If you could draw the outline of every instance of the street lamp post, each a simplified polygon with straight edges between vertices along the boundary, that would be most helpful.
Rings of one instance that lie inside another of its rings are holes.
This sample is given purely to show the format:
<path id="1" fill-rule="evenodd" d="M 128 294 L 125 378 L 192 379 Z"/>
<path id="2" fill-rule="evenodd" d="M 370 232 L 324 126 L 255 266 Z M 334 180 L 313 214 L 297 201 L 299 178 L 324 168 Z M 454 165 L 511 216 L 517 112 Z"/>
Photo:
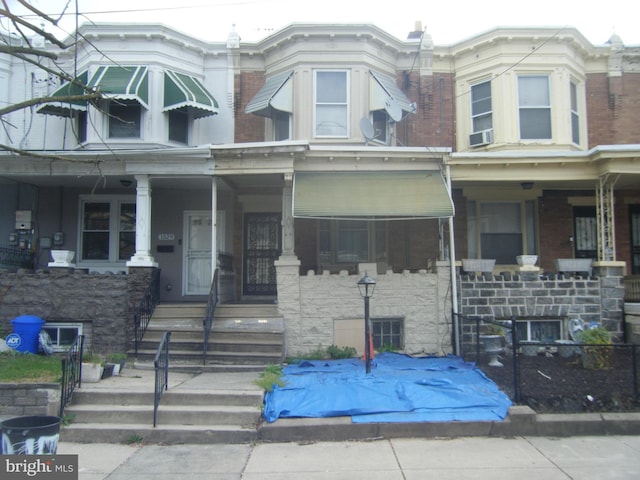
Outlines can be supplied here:
<path id="1" fill-rule="evenodd" d="M 375 280 L 368 276 L 367 272 L 365 270 L 365 274 L 357 283 L 361 295 L 364 299 L 365 338 L 365 352 L 366 374 L 370 373 L 371 367 L 371 344 L 370 339 L 371 331 L 371 327 L 369 311 L 369 301 L 373 294 L 376 284 Z"/>

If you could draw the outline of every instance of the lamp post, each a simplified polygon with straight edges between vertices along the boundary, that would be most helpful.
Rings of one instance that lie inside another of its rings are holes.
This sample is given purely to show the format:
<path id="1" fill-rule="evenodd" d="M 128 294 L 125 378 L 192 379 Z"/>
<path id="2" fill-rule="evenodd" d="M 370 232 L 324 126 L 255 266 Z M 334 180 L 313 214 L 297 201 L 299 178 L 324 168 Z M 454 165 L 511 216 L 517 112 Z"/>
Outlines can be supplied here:
<path id="1" fill-rule="evenodd" d="M 373 294 L 376 284 L 375 280 L 368 276 L 367 272 L 365 270 L 365 274 L 357 283 L 361 295 L 364 299 L 365 334 L 365 352 L 366 374 L 370 373 L 371 365 L 371 354 L 370 331 L 371 329 L 369 311 L 369 301 Z"/>

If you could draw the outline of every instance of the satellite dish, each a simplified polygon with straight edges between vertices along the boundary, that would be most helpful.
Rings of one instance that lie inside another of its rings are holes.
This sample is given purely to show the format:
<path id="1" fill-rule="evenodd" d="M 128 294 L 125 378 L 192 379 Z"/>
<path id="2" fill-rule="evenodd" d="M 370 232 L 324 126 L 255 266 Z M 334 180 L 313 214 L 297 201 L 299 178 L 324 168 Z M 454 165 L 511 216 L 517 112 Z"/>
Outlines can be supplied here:
<path id="1" fill-rule="evenodd" d="M 366 141 L 367 142 L 375 138 L 375 131 L 373 126 L 371 122 L 368 118 L 364 117 L 360 121 L 360 129 Z"/>
<path id="2" fill-rule="evenodd" d="M 385 109 L 392 120 L 395 122 L 402 120 L 402 110 L 398 103 L 393 99 L 389 98 L 385 100 Z"/>

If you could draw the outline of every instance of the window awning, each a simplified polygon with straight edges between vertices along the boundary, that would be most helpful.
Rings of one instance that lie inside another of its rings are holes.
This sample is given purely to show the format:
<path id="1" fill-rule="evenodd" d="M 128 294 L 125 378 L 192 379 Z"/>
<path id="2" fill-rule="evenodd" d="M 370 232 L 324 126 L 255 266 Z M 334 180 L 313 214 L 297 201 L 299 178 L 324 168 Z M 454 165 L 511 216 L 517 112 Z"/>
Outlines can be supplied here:
<path id="1" fill-rule="evenodd" d="M 53 92 L 50 96 L 55 99 L 59 98 L 60 100 L 44 103 L 37 109 L 37 113 L 53 115 L 65 117 L 72 117 L 75 112 L 82 112 L 87 110 L 87 102 L 83 100 L 67 101 L 61 100 L 65 97 L 83 95 L 87 93 L 80 85 L 86 85 L 88 75 L 85 71 L 76 77 L 75 82 L 66 82 Z"/>
<path id="2" fill-rule="evenodd" d="M 251 100 L 247 105 L 245 109 L 245 113 L 253 113 L 260 116 L 271 117 L 273 109 L 291 113 L 293 109 L 293 92 L 291 78 L 293 72 L 289 71 L 272 77 L 267 80 L 265 84 Z"/>
<path id="3" fill-rule="evenodd" d="M 415 113 L 416 109 L 415 103 L 411 102 L 404 93 L 397 85 L 394 78 L 390 76 L 376 72 L 370 70 L 370 111 L 379 110 L 386 110 L 393 117 L 397 108 L 402 112 L 411 113 Z"/>
<path id="4" fill-rule="evenodd" d="M 97 89 L 102 93 L 104 97 L 123 100 L 134 100 L 141 104 L 144 108 L 148 109 L 148 71 L 146 66 L 100 66 L 93 75 L 89 82 L 89 87 Z"/>
<path id="5" fill-rule="evenodd" d="M 164 111 L 168 111 L 176 109 L 187 109 L 192 111 L 195 119 L 217 114 L 218 112 L 218 103 L 199 80 L 191 76 L 173 71 L 167 70 L 164 75 Z"/>
<path id="6" fill-rule="evenodd" d="M 349 219 L 383 220 L 421 218 L 437 218 L 454 216 L 454 206 L 440 170 L 422 171 L 313 172 L 298 172 L 294 174 L 293 193 L 293 217 Z"/>

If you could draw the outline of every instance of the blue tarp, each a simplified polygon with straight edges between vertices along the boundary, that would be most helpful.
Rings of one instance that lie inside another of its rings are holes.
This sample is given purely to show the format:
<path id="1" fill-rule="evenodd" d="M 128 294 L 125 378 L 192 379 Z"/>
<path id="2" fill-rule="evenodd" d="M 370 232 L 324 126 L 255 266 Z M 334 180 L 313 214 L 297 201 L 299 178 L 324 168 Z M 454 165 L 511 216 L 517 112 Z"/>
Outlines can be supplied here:
<path id="1" fill-rule="evenodd" d="M 358 359 L 305 361 L 284 368 L 284 387 L 275 386 L 272 392 L 266 393 L 264 415 L 267 422 L 273 422 L 279 418 L 351 416 L 354 423 L 389 422 L 496 421 L 506 417 L 511 401 L 474 363 L 465 362 L 458 357 L 414 357 L 392 353 L 384 353 L 376 356 L 372 363 L 371 373 L 366 374 L 364 361 Z"/>

